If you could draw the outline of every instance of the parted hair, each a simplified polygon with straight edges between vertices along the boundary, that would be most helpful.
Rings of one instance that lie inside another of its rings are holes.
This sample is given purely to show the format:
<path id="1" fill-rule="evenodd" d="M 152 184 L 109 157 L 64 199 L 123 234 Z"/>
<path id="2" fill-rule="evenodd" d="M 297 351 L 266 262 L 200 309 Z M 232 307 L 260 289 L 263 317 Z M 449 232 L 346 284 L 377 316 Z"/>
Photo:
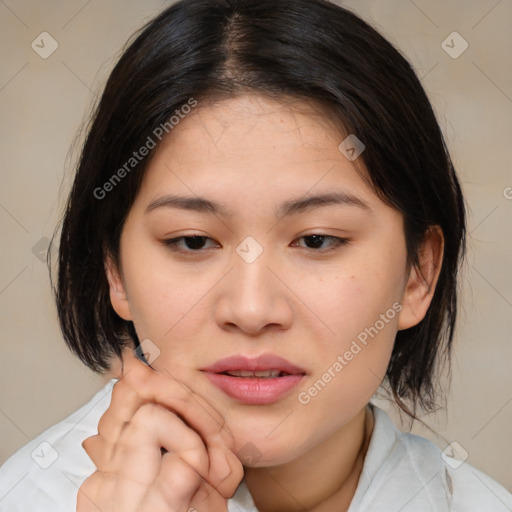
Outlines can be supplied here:
<path id="1" fill-rule="evenodd" d="M 328 0 L 180 0 L 169 6 L 130 38 L 116 63 L 90 119 L 63 216 L 53 237 L 61 227 L 56 280 L 50 271 L 62 333 L 68 346 L 86 365 L 98 373 L 108 370 L 113 360 L 126 346 L 139 344 L 133 324 L 120 318 L 112 308 L 104 263 L 107 253 L 119 263 L 119 244 L 123 224 L 135 198 L 154 149 L 129 168 L 125 165 L 153 134 L 193 98 L 200 105 L 203 100 L 227 98 L 246 93 L 259 93 L 279 101 L 288 98 L 311 100 L 327 108 L 346 130 L 362 141 L 366 147 L 355 163 L 364 168 L 366 178 L 382 200 L 402 213 L 409 265 L 418 265 L 418 248 L 428 228 L 439 225 L 444 236 L 443 262 L 434 295 L 424 319 L 415 326 L 398 332 L 384 382 L 401 408 L 414 418 L 417 406 L 428 412 L 436 407 L 439 368 L 449 361 L 457 314 L 458 281 L 465 252 L 466 218 L 464 199 L 439 123 L 422 85 L 410 63 L 386 38 L 354 13 Z M 112 185 L 113 174 L 123 178 Z M 108 194 L 99 193 L 110 182 Z"/>

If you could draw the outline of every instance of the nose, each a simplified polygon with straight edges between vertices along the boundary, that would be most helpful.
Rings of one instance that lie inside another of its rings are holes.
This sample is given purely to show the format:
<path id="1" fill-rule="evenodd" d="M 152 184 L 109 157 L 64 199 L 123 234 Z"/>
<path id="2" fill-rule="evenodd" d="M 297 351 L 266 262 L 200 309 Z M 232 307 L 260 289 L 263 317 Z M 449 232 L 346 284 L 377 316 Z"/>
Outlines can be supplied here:
<path id="1" fill-rule="evenodd" d="M 287 279 L 284 271 L 275 263 L 276 259 L 271 257 L 265 250 L 255 261 L 250 262 L 235 254 L 232 260 L 233 266 L 222 282 L 216 307 L 216 321 L 223 330 L 234 330 L 238 329 L 249 335 L 255 336 L 263 332 L 285 330 L 291 326 L 293 315 L 292 301 L 293 293 L 288 287 Z"/>

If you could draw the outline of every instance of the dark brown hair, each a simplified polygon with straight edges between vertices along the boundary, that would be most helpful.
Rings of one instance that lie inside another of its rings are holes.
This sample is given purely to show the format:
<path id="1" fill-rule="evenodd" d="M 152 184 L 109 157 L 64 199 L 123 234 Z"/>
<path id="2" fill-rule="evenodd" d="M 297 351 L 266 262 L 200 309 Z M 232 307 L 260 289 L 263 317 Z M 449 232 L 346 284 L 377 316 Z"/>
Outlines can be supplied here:
<path id="1" fill-rule="evenodd" d="M 426 411 L 435 407 L 436 369 L 441 360 L 449 360 L 457 312 L 457 277 L 465 249 L 465 209 L 462 194 L 445 142 L 427 95 L 408 61 L 376 30 L 348 10 L 325 0 L 180 0 L 169 7 L 137 32 L 113 69 L 90 124 L 62 222 L 58 276 L 55 292 L 61 328 L 70 349 L 94 371 L 106 371 L 113 356 L 120 356 L 123 346 L 139 343 L 133 324 L 120 318 L 111 307 L 103 257 L 108 253 L 119 258 L 119 240 L 124 221 L 134 200 L 151 154 L 133 166 L 104 195 L 97 192 L 121 169 L 152 134 L 193 97 L 197 102 L 213 98 L 226 98 L 249 92 L 263 94 L 278 100 L 288 97 L 313 100 L 329 109 L 349 133 L 355 134 L 367 147 L 359 158 L 378 196 L 403 214 L 409 264 L 418 265 L 418 247 L 428 227 L 436 225 L 442 229 L 445 241 L 442 269 L 433 299 L 425 318 L 416 326 L 398 332 L 387 374 L 387 382 L 397 403 L 411 415 L 418 404 Z"/>

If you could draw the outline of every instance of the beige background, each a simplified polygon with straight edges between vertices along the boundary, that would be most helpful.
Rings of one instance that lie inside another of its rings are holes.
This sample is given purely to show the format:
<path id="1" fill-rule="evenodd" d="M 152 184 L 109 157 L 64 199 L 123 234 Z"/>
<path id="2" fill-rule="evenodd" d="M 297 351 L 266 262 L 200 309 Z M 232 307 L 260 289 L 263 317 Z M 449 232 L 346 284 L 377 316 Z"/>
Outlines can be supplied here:
<path id="1" fill-rule="evenodd" d="M 0 323 L 1 327 L 0 378 L 0 463 L 28 441 L 87 401 L 106 379 L 92 373 L 71 356 L 62 340 L 51 295 L 46 267 L 37 257 L 37 248 L 46 246 L 44 237 L 50 237 L 59 214 L 70 181 L 60 182 L 70 173 L 74 155 L 67 152 L 128 35 L 170 2 L 133 0 L 127 1 L 0 0 L 0 45 L 3 50 L 0 71 L 0 142 L 1 146 L 0 195 Z M 343 3 L 371 22 L 404 52 L 417 70 L 437 112 L 463 186 L 469 206 L 469 256 L 464 279 L 464 304 L 456 340 L 452 386 L 446 411 L 424 418 L 445 440 L 418 426 L 413 428 L 443 448 L 455 440 L 470 454 L 467 460 L 512 490 L 512 443 L 510 438 L 512 421 L 512 249 L 512 149 L 512 88 L 511 43 L 512 3 L 506 0 L 454 0 L 450 2 L 418 0 L 356 0 Z M 31 47 L 31 42 L 43 31 L 49 32 L 60 46 L 48 59 L 42 59 Z M 455 30 L 470 44 L 467 50 L 455 60 L 440 45 Z"/>

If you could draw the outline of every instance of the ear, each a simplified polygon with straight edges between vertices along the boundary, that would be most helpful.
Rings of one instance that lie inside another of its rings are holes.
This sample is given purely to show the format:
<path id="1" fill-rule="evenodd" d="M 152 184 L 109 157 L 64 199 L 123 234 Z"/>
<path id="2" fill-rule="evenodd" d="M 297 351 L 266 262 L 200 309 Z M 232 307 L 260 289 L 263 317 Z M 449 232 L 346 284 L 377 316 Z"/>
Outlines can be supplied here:
<path id="1" fill-rule="evenodd" d="M 426 232 L 418 253 L 419 267 L 411 267 L 410 274 L 404 292 L 401 310 L 398 323 L 398 330 L 402 330 L 415 326 L 425 317 L 435 291 L 442 264 L 444 247 L 444 239 L 442 231 L 439 226 L 432 226 Z"/>
<path id="2" fill-rule="evenodd" d="M 126 320 L 132 320 L 132 317 L 129 304 L 122 277 L 116 263 L 114 261 L 110 255 L 105 258 L 105 269 L 110 290 L 110 298 L 113 308 L 120 317 Z"/>

